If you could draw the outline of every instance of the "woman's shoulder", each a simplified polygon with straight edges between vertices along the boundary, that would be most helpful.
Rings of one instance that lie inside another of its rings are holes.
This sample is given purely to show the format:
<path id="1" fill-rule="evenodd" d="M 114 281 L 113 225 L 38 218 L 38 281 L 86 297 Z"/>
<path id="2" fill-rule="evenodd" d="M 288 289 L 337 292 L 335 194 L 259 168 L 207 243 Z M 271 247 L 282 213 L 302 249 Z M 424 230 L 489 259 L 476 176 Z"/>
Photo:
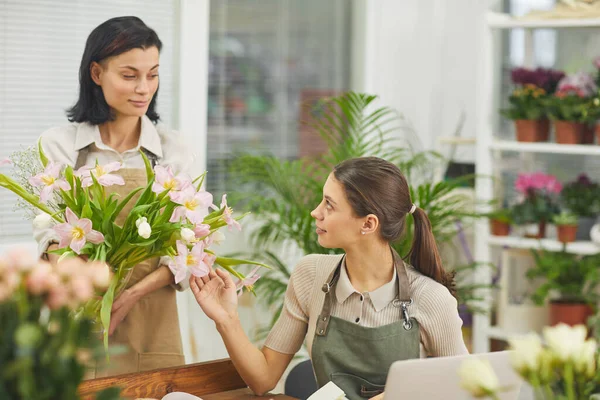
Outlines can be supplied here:
<path id="1" fill-rule="evenodd" d="M 71 123 L 65 125 L 50 127 L 52 128 L 47 129 L 41 133 L 40 138 L 43 143 L 62 143 L 74 141 L 77 133 L 79 123 Z"/>
<path id="2" fill-rule="evenodd" d="M 296 280 L 311 281 L 324 281 L 329 274 L 333 271 L 341 259 L 342 255 L 310 254 L 301 258 L 297 263 L 292 272 L 292 277 Z"/>
<path id="3" fill-rule="evenodd" d="M 155 127 L 159 137 L 163 155 L 163 163 L 166 165 L 170 165 L 174 168 L 176 172 L 181 172 L 185 171 L 194 176 L 199 175 L 201 171 L 191 171 L 194 159 L 194 155 L 190 148 L 189 143 L 186 142 L 182 134 L 178 131 L 173 129 L 162 123 L 158 123 Z"/>
<path id="4" fill-rule="evenodd" d="M 39 138 L 42 148 L 50 160 L 70 164 L 74 160 L 71 160 L 73 154 L 74 154 L 79 123 L 71 123 L 69 124 L 52 127 L 42 132 Z"/>

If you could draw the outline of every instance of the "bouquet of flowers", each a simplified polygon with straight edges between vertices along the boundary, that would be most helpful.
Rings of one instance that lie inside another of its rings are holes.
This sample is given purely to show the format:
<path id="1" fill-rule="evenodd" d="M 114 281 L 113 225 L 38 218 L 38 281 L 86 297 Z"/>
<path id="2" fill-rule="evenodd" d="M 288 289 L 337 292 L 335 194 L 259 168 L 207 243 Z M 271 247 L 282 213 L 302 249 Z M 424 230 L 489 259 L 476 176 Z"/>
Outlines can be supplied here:
<path id="1" fill-rule="evenodd" d="M 13 250 L 0 258 L 0 327 L 0 399 L 47 400 L 61 399 L 78 400 L 77 389 L 84 376 L 85 366 L 91 359 L 98 359 L 103 355 L 102 346 L 98 347 L 93 331 L 93 321 L 88 318 L 72 318 L 71 312 L 77 309 L 107 288 L 111 279 L 109 268 L 106 264 L 98 262 L 87 263 L 79 258 L 73 258 L 60 263 L 54 270 L 48 262 L 35 260 L 26 252 Z M 119 398 L 117 389 L 112 389 L 98 396 L 106 400 Z"/>
<path id="2" fill-rule="evenodd" d="M 113 274 L 110 284 L 100 299 L 87 302 L 78 312 L 82 314 L 95 316 L 101 323 L 104 329 L 104 344 L 108 347 L 108 331 L 113 301 L 127 282 L 127 275 L 134 266 L 145 260 L 156 257 L 170 256 L 169 267 L 175 276 L 175 283 L 180 283 L 189 273 L 199 277 L 207 275 L 214 264 L 221 266 L 238 279 L 238 287 L 240 291 L 245 287 L 252 292 L 254 282 L 258 277 L 255 270 L 266 265 L 254 261 L 219 257 L 210 248 L 211 244 L 223 236 L 217 231 L 224 226 L 241 230 L 239 220 L 244 216 L 234 217 L 224 194 L 220 206 L 213 205 L 213 195 L 202 189 L 205 173 L 193 180 L 182 174 L 175 176 L 170 168 L 158 165 L 153 168 L 145 155 L 140 151 L 146 165 L 147 185 L 136 189 L 122 199 L 109 191 L 112 185 L 124 184 L 123 178 L 114 173 L 122 167 L 118 162 L 105 165 L 85 166 L 78 170 L 49 161 L 38 142 L 37 154 L 41 171 L 31 177 L 24 183 L 20 183 L 0 173 L 0 185 L 12 191 L 23 200 L 43 213 L 33 222 L 40 224 L 39 218 L 43 220 L 60 236 L 57 253 L 61 255 L 61 259 L 74 256 L 85 256 L 91 261 L 100 261 L 109 265 Z M 252 264 L 258 266 L 247 278 L 234 267 L 244 264 Z M 129 202 L 135 202 L 122 225 L 116 222 L 117 217 Z"/>
<path id="3" fill-rule="evenodd" d="M 560 193 L 562 189 L 562 185 L 554 176 L 541 173 L 534 173 L 530 174 L 519 174 L 515 184 L 515 190 L 521 195 L 521 200 L 518 205 L 513 206 L 513 219 L 516 224 L 521 225 L 529 223 L 546 222 L 550 222 L 553 216 L 559 213 L 557 197 Z"/>
<path id="4" fill-rule="evenodd" d="M 557 399 L 578 400 L 588 400 L 592 394 L 598 393 L 600 378 L 598 367 L 597 343 L 595 339 L 587 339 L 587 330 L 584 325 L 571 326 L 560 324 L 553 327 L 546 327 L 543 332 L 544 344 L 538 334 L 532 333 L 525 336 L 509 339 L 512 368 L 520 376 L 533 388 L 536 399 L 551 400 Z M 493 369 L 486 361 L 474 357 L 464 362 L 459 371 L 461 386 L 477 398 L 499 399 L 498 394 L 504 390 L 500 385 Z"/>

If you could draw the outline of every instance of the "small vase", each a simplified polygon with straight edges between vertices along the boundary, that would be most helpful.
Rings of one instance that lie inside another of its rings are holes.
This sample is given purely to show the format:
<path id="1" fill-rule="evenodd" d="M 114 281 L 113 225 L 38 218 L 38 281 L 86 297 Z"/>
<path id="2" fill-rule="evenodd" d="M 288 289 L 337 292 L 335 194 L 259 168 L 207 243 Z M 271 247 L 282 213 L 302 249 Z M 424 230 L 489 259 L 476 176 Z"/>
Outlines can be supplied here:
<path id="1" fill-rule="evenodd" d="M 554 120 L 555 134 L 555 139 L 556 143 L 563 144 L 578 144 L 582 143 L 583 138 L 583 134 L 585 125 L 581 123 L 578 123 L 570 121 L 564 121 Z"/>
<path id="2" fill-rule="evenodd" d="M 577 225 L 557 225 L 557 230 L 558 240 L 563 243 L 570 243 L 575 241 L 578 227 Z"/>
<path id="3" fill-rule="evenodd" d="M 542 119 L 540 120 L 515 120 L 515 128 L 517 141 L 522 142 L 541 142 L 548 141 L 549 136 L 550 126 L 548 119 Z"/>
<path id="4" fill-rule="evenodd" d="M 491 234 L 495 236 L 508 236 L 510 231 L 510 224 L 509 224 L 505 222 L 493 219 L 491 219 L 490 222 Z"/>

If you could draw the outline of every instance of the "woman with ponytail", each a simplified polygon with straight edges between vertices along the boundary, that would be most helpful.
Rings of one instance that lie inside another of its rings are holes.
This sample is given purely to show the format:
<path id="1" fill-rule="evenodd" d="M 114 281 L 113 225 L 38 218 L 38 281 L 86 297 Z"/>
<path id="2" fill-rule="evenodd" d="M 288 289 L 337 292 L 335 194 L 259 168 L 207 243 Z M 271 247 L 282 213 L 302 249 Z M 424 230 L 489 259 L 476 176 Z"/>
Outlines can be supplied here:
<path id="1" fill-rule="evenodd" d="M 343 389 L 349 400 L 379 397 L 383 391 L 389 368 L 394 361 L 431 356 L 449 356 L 467 353 L 461 330 L 462 322 L 458 315 L 453 276 L 444 271 L 427 214 L 412 202 L 407 180 L 394 164 L 374 156 L 347 160 L 336 166 L 324 184 L 322 201 L 311 213 L 316 221 L 318 240 L 322 247 L 344 249 L 344 255 L 309 255 L 300 260 L 293 272 L 287 289 L 283 311 L 261 350 L 253 346 L 242 329 L 237 312 L 237 297 L 235 284 L 227 273 L 219 270 L 203 278 L 191 278 L 190 285 L 198 303 L 207 315 L 214 320 L 238 372 L 255 393 L 262 394 L 274 388 L 291 360 L 306 339 L 318 385 L 322 386 L 331 381 Z M 414 218 L 414 240 L 406 262 L 392 249 L 391 244 L 400 238 L 406 226 L 406 218 Z"/>

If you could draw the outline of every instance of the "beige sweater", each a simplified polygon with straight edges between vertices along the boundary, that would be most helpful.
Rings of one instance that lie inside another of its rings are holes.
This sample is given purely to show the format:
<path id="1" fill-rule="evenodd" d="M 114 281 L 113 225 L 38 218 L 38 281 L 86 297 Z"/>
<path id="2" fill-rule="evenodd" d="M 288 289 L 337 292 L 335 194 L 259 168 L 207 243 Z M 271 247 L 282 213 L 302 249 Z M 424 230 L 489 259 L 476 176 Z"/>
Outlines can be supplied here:
<path id="1" fill-rule="evenodd" d="M 294 354 L 299 350 L 306 338 L 310 356 L 317 319 L 321 311 L 325 296 L 321 288 L 340 260 L 341 255 L 320 255 L 314 254 L 303 257 L 296 266 L 291 276 L 286 293 L 282 313 L 266 340 L 265 346 L 276 351 L 287 354 Z M 462 322 L 458 315 L 456 300 L 443 285 L 423 275 L 411 266 L 407 270 L 413 303 L 409 308 L 409 315 L 417 320 L 420 326 L 421 348 L 421 356 L 450 356 L 468 353 L 463 340 L 461 328 Z M 334 293 L 332 316 L 353 322 L 366 327 L 374 327 L 386 325 L 401 320 L 399 309 L 391 305 L 398 289 L 395 273 L 392 281 L 370 293 L 359 293 L 353 289 L 343 267 L 342 272 Z"/>

